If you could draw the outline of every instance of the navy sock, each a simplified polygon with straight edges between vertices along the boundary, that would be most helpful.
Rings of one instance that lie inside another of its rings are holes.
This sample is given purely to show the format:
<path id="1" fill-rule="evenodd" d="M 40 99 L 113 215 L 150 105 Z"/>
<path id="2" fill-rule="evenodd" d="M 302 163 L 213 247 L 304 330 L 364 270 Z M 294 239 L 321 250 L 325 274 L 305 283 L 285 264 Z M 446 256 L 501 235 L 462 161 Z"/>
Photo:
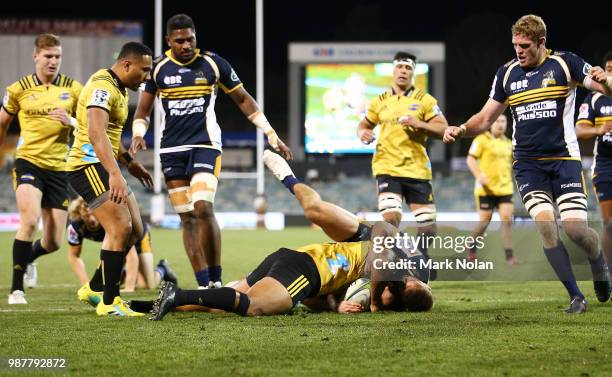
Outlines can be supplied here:
<path id="1" fill-rule="evenodd" d="M 29 260 L 31 254 L 32 248 L 32 242 L 27 241 L 23 241 L 15 239 L 13 245 L 13 250 L 12 248 L 13 256 L 13 277 L 11 289 L 11 293 L 15 290 L 24 290 L 23 283 L 23 276 Z"/>
<path id="2" fill-rule="evenodd" d="M 48 253 L 50 253 L 42 246 L 40 238 L 32 245 L 32 251 L 28 263 L 32 263 L 33 262 L 39 257 Z"/>
<path id="3" fill-rule="evenodd" d="M 286 177 L 282 180 L 282 182 L 292 194 L 295 194 L 293 188 L 296 184 L 300 183 L 300 182 L 295 176 L 291 175 Z"/>
<path id="4" fill-rule="evenodd" d="M 572 269 L 568 253 L 562 242 L 559 239 L 557 247 L 551 248 L 544 248 L 544 252 L 549 262 L 559 279 L 565 287 L 571 298 L 578 296 L 584 299 L 584 296 L 578 287 Z"/>
<path id="5" fill-rule="evenodd" d="M 589 259 L 591 269 L 594 281 L 604 281 L 608 280 L 607 272 L 606 263 L 603 257 L 603 252 L 601 252 L 599 256 L 594 260 Z"/>
<path id="6" fill-rule="evenodd" d="M 208 268 L 210 279 L 210 281 L 214 282 L 221 281 L 222 270 L 221 266 L 209 266 Z"/>
<path id="7" fill-rule="evenodd" d="M 207 267 L 202 270 L 197 272 L 195 272 L 195 277 L 199 286 L 201 286 L 208 287 L 210 280 L 208 267 Z"/>

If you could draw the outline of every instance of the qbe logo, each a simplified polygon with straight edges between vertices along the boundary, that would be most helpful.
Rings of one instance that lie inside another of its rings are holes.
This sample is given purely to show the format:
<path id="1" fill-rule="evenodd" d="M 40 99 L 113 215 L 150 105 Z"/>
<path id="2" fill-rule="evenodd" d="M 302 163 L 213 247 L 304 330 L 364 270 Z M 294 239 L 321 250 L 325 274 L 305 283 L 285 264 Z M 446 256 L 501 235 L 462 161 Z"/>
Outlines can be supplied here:
<path id="1" fill-rule="evenodd" d="M 177 84 L 181 84 L 182 82 L 182 77 L 180 76 L 165 76 L 163 80 L 164 84 L 169 85 Z"/>

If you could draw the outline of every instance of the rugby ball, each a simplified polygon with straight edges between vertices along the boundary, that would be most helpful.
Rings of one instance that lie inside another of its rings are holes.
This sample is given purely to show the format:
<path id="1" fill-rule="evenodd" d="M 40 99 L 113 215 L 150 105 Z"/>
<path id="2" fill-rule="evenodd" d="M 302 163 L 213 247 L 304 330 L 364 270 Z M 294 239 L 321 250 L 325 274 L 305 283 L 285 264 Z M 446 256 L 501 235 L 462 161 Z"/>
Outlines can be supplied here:
<path id="1" fill-rule="evenodd" d="M 370 280 L 366 278 L 360 278 L 351 284 L 348 288 L 345 294 L 344 300 L 352 302 L 361 304 L 364 309 L 368 310 L 370 306 Z"/>

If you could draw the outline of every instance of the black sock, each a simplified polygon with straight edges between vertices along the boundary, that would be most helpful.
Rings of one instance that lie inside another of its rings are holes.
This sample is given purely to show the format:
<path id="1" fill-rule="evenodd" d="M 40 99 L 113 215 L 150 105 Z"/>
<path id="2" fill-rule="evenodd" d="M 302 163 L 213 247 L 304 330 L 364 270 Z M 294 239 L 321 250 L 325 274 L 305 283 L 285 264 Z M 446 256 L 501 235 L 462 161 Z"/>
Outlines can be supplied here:
<path id="1" fill-rule="evenodd" d="M 37 239 L 32 246 L 32 250 L 30 258 L 28 263 L 30 263 L 34 262 L 37 258 L 41 256 L 50 253 L 42 246 L 41 242 L 41 239 Z"/>
<path id="2" fill-rule="evenodd" d="M 225 287 L 216 289 L 194 290 L 185 290 L 177 289 L 175 300 L 175 306 L 190 305 L 199 305 L 219 309 L 226 311 L 235 312 L 236 310 L 235 306 L 236 292 L 233 288 Z"/>
<path id="3" fill-rule="evenodd" d="M 148 313 L 152 310 L 154 301 L 149 301 L 131 300 L 129 304 L 129 307 L 134 311 L 142 313 Z"/>
<path id="4" fill-rule="evenodd" d="M 121 272 L 125 258 L 125 253 L 122 251 L 112 251 L 101 249 L 102 271 L 104 287 L 103 292 L 104 304 L 109 305 L 113 302 L 114 298 L 120 295 L 120 284 Z"/>
<path id="5" fill-rule="evenodd" d="M 103 291 L 104 286 L 103 281 L 102 271 L 101 264 L 102 262 L 100 261 L 98 266 L 94 274 L 89 283 L 90 287 L 90 289 L 94 291 L 99 292 Z"/>
<path id="6" fill-rule="evenodd" d="M 13 245 L 13 279 L 12 281 L 11 292 L 18 290 L 24 291 L 23 281 L 23 277 L 32 249 L 32 242 L 27 241 L 23 241 L 15 239 Z"/>
<path id="7" fill-rule="evenodd" d="M 594 281 L 607 281 L 608 279 L 607 268 L 606 263 L 603 257 L 603 252 L 601 252 L 599 256 L 594 260 L 589 259 L 591 269 Z"/>
<path id="8" fill-rule="evenodd" d="M 513 257 L 513 251 L 510 247 L 509 249 L 504 249 L 505 255 L 507 260 L 508 259 L 509 259 Z"/>

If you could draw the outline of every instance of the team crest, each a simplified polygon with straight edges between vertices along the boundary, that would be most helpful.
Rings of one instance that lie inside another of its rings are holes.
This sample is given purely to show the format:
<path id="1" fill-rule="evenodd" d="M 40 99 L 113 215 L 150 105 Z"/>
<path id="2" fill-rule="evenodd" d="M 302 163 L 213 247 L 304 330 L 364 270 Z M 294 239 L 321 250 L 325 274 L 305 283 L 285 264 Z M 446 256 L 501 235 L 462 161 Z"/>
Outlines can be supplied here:
<path id="1" fill-rule="evenodd" d="M 68 92 L 64 92 L 60 94 L 59 99 L 64 101 L 69 99 L 70 98 L 70 94 Z"/>
<path id="2" fill-rule="evenodd" d="M 552 70 L 545 72 L 542 82 L 541 87 L 545 87 L 554 86 L 556 83 L 556 81 L 554 77 L 554 73 Z"/>
<path id="3" fill-rule="evenodd" d="M 408 106 L 407 110 L 410 111 L 417 111 L 419 108 L 419 104 L 412 104 Z"/>

